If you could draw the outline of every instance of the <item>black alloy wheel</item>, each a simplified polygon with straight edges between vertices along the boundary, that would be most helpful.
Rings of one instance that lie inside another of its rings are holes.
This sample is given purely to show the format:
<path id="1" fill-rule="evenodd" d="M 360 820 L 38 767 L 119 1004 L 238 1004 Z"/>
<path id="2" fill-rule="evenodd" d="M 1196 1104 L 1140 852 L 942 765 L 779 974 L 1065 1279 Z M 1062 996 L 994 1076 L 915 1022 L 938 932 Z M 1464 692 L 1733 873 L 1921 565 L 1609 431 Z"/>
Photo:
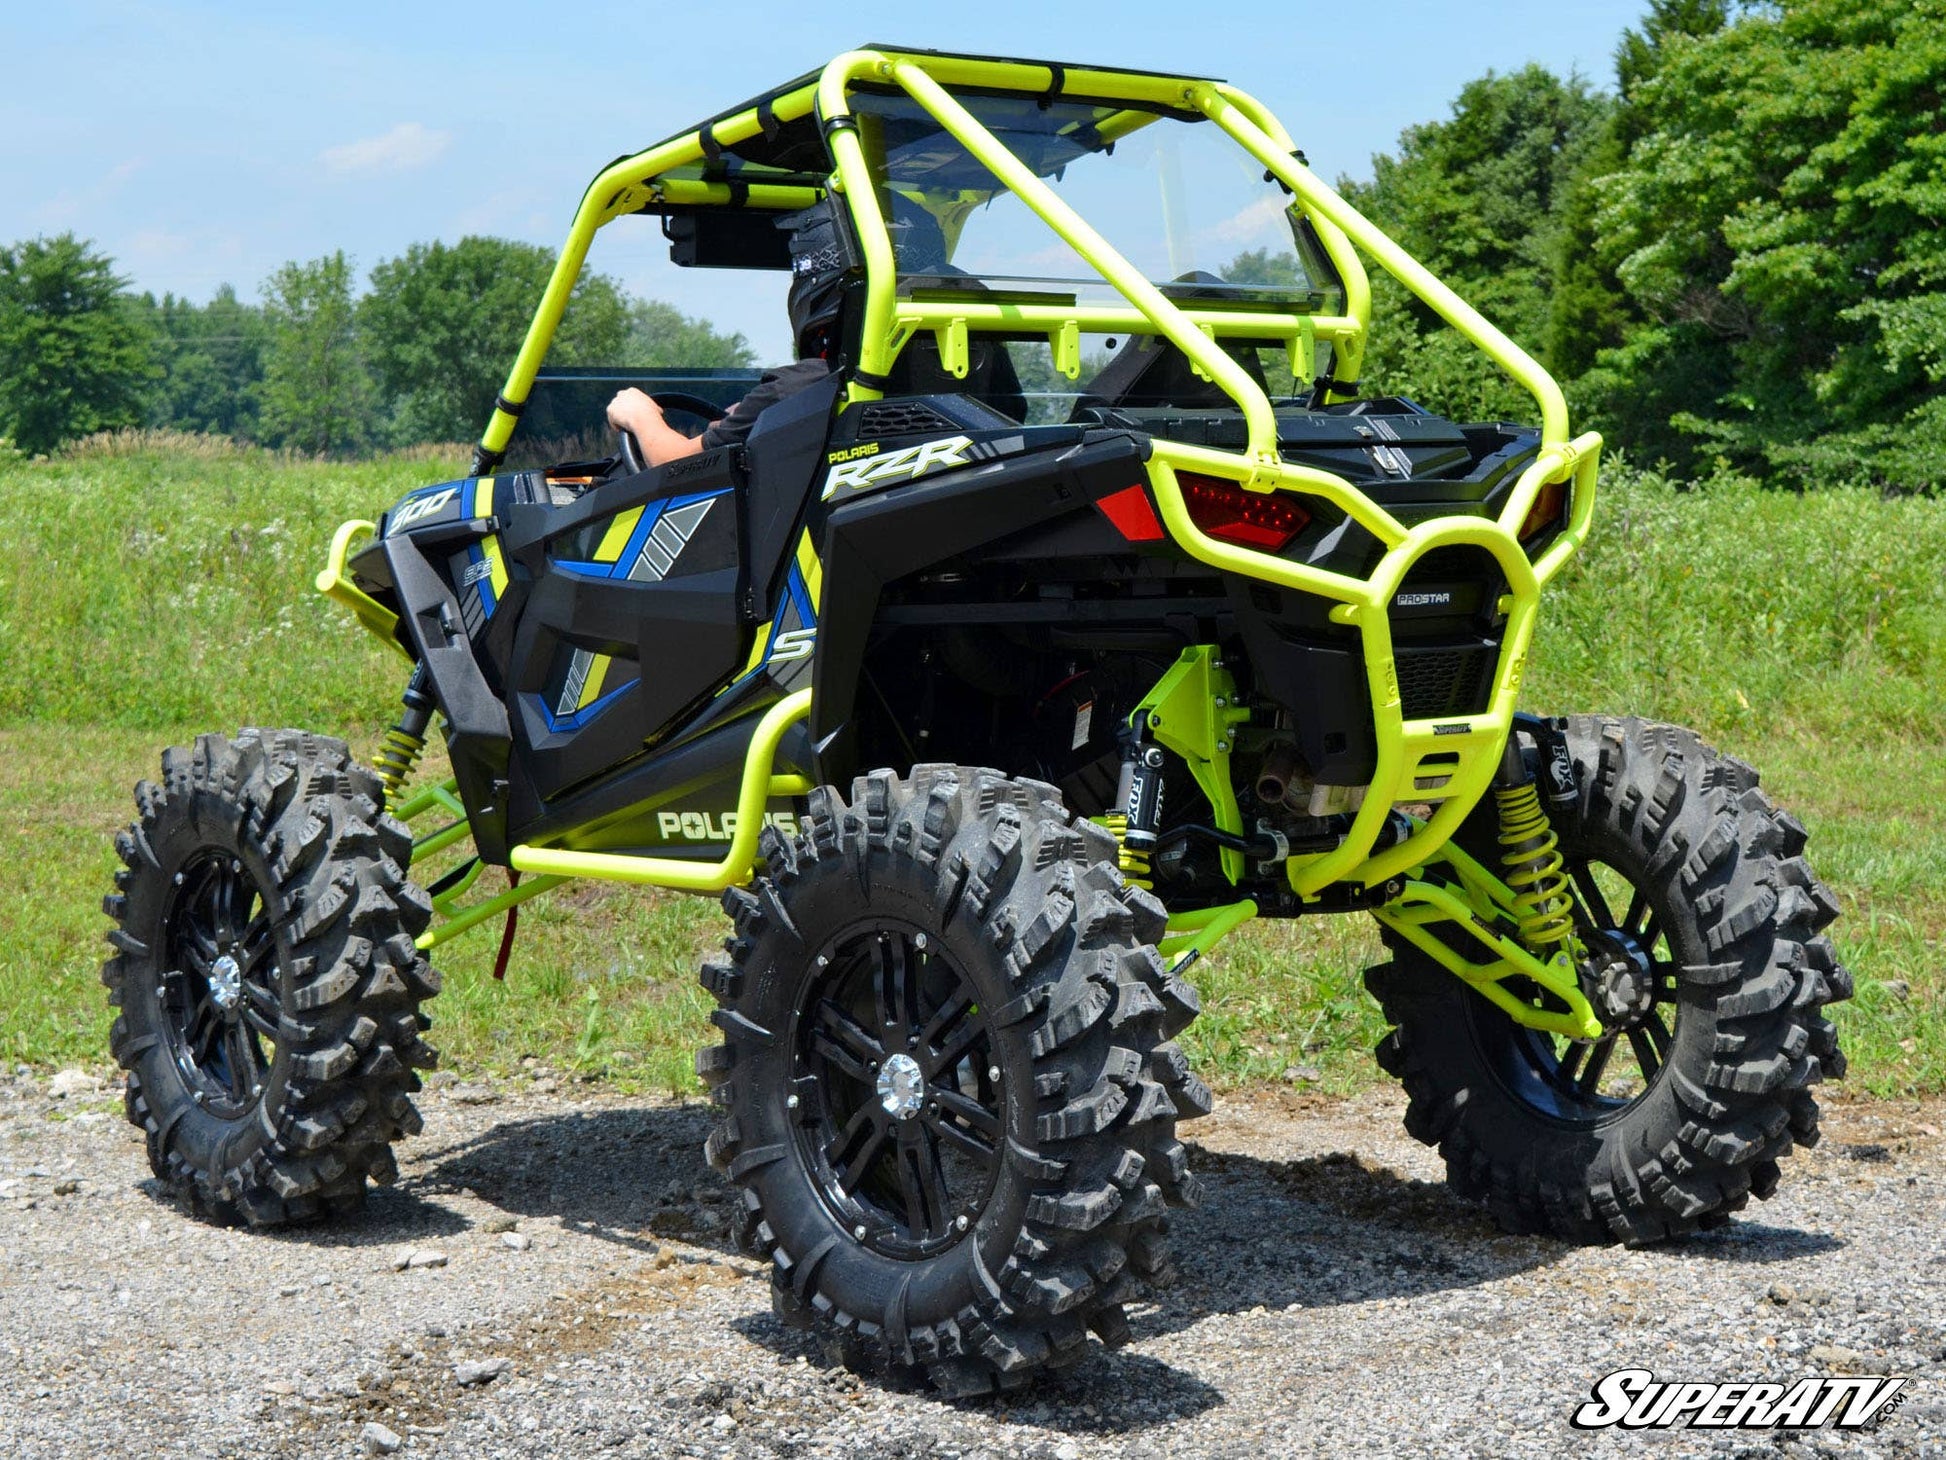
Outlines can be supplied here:
<path id="1" fill-rule="evenodd" d="M 893 1258 L 926 1257 L 949 1246 L 977 1219 L 998 1178 L 1004 1117 L 1000 1072 L 975 994 L 958 968 L 922 930 L 881 924 L 845 934 L 815 959 L 797 1032 L 797 1099 L 814 1104 L 798 1128 L 826 1204 L 861 1242 Z"/>
<path id="2" fill-rule="evenodd" d="M 173 878 L 173 895 L 165 923 L 165 957 L 160 989 L 165 1040 L 192 1098 L 220 1118 L 240 1117 L 262 1094 L 265 1076 L 275 1055 L 281 1011 L 278 960 L 271 921 L 262 895 L 238 858 L 218 847 L 197 852 Z"/>
<path id="3" fill-rule="evenodd" d="M 1511 1094 L 1547 1117 L 1572 1125 L 1591 1125 L 1612 1119 L 1648 1094 L 1667 1064 L 1681 1018 L 1677 959 L 1663 931 L 1667 920 L 1649 893 L 1610 861 L 1586 853 L 1569 857 L 1565 866 L 1573 887 L 1575 931 L 1585 953 L 1583 986 L 1605 1030 L 1596 1040 L 1574 1040 L 1514 1024 L 1497 1009 L 1478 1002 L 1467 1005 L 1476 1016 L 1475 1033 L 1490 1047 L 1498 1045 L 1497 1072 Z"/>

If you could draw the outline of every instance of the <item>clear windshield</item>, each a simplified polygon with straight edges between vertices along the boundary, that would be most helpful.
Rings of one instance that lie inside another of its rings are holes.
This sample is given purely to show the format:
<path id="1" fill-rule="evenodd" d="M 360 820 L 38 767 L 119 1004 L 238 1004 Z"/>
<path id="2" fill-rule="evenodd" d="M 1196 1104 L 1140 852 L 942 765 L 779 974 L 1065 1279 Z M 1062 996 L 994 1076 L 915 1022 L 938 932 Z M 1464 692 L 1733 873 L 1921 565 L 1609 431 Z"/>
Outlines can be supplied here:
<path id="1" fill-rule="evenodd" d="M 1109 103 L 1063 100 L 1045 105 L 1033 97 L 960 94 L 960 102 L 1164 293 L 1208 306 L 1335 314 L 1342 311 L 1342 288 L 1280 189 L 1265 179 L 1263 166 L 1211 123 Z M 859 94 L 853 98 L 867 155 L 874 166 L 898 255 L 901 293 L 964 288 L 970 275 L 992 293 L 1047 296 L 1088 303 L 1118 299 L 1087 263 L 913 100 L 904 94 Z"/>

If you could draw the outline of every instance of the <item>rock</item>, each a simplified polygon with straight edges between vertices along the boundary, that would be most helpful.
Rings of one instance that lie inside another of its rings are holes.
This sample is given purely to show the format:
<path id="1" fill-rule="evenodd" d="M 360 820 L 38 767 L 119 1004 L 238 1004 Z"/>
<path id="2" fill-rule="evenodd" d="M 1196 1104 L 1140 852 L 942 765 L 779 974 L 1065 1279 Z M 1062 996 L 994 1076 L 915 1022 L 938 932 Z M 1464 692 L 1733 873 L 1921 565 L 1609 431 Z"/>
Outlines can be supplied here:
<path id="1" fill-rule="evenodd" d="M 471 1387 L 490 1383 L 511 1368 L 511 1360 L 502 1356 L 482 1360 L 462 1362 L 455 1365 L 454 1371 L 456 1380 L 462 1387 Z"/>
<path id="2" fill-rule="evenodd" d="M 534 1080 L 530 1087 L 533 1093 L 540 1094 L 553 1094 L 558 1092 L 560 1088 L 559 1081 L 551 1077 L 541 1077 Z"/>
<path id="3" fill-rule="evenodd" d="M 1795 1300 L 1797 1296 L 1796 1292 L 1790 1285 L 1781 1282 L 1770 1285 L 1767 1296 L 1772 1303 L 1779 1305 L 1787 1305 Z"/>
<path id="4" fill-rule="evenodd" d="M 485 1085 L 470 1085 L 453 1088 L 451 1097 L 456 1103 L 473 1105 L 496 1103 L 502 1098 L 499 1092 Z"/>
<path id="5" fill-rule="evenodd" d="M 1079 1447 L 1073 1440 L 1066 1440 L 1057 1446 L 1054 1453 L 1057 1460 L 1079 1460 L 1081 1452 Z"/>
<path id="6" fill-rule="evenodd" d="M 443 1267 L 450 1261 L 446 1253 L 432 1249 L 408 1249 L 396 1253 L 391 1262 L 394 1271 Z"/>
<path id="7" fill-rule="evenodd" d="M 1854 1350 L 1836 1345 L 1823 1344 L 1812 1346 L 1807 1357 L 1812 1364 L 1830 1368 L 1843 1372 L 1857 1372 L 1866 1361 L 1863 1355 Z"/>
<path id="8" fill-rule="evenodd" d="M 496 1215 L 484 1219 L 479 1225 L 480 1230 L 487 1234 L 499 1234 L 513 1232 L 518 1226 L 518 1220 L 508 1215 Z"/>
<path id="9" fill-rule="evenodd" d="M 45 1092 L 50 1098 L 63 1099 L 95 1093 L 100 1089 L 99 1082 L 85 1071 L 78 1068 L 69 1068 L 60 1071 L 49 1080 Z"/>
<path id="10" fill-rule="evenodd" d="M 1288 1083 L 1305 1082 L 1315 1082 L 1321 1080 L 1321 1072 L 1317 1067 L 1310 1065 L 1295 1065 L 1285 1068 L 1282 1078 Z"/>
<path id="11" fill-rule="evenodd" d="M 1881 987 L 1887 995 L 1901 1002 L 1905 1002 L 1909 999 L 1911 991 L 1909 981 L 1902 979 L 1889 979 L 1881 981 Z"/>
<path id="12" fill-rule="evenodd" d="M 367 1454 L 390 1454 L 399 1450 L 403 1442 L 401 1437 L 391 1429 L 375 1421 L 366 1423 L 361 1430 L 360 1441 Z"/>
<path id="13" fill-rule="evenodd" d="M 522 1252 L 529 1250 L 532 1244 L 531 1238 L 525 1234 L 514 1232 L 507 1232 L 501 1235 L 501 1242 L 503 1246 L 513 1251 Z"/>

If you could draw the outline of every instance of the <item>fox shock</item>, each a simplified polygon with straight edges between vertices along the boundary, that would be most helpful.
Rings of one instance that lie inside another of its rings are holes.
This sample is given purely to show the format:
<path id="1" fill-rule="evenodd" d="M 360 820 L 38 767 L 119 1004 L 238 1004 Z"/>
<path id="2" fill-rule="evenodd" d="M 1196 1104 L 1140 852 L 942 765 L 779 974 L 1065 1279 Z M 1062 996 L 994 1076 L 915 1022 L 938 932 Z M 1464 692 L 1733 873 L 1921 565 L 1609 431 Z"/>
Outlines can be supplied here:
<path id="1" fill-rule="evenodd" d="M 1516 923 L 1523 942 L 1534 952 L 1566 943 L 1573 933 L 1573 894 L 1556 835 L 1542 806 L 1538 788 L 1521 755 L 1516 735 L 1509 733 L 1507 753 L 1493 794 L 1499 819 L 1500 857 L 1507 885 L 1512 892 Z"/>
<path id="2" fill-rule="evenodd" d="M 425 736 L 435 705 L 425 686 L 426 672 L 422 663 L 415 671 L 403 695 L 404 708 L 397 722 L 385 732 L 373 763 L 383 789 L 385 799 L 388 803 L 406 783 L 424 749 Z"/>
<path id="3" fill-rule="evenodd" d="M 1102 823 L 1117 836 L 1120 847 L 1118 863 L 1126 879 L 1142 887 L 1152 886 L 1152 858 L 1158 843 L 1162 810 L 1164 753 L 1161 747 L 1142 740 L 1139 727 L 1126 735 L 1117 798 L 1120 812 L 1102 818 Z M 1137 717 L 1145 722 L 1146 714 Z"/>

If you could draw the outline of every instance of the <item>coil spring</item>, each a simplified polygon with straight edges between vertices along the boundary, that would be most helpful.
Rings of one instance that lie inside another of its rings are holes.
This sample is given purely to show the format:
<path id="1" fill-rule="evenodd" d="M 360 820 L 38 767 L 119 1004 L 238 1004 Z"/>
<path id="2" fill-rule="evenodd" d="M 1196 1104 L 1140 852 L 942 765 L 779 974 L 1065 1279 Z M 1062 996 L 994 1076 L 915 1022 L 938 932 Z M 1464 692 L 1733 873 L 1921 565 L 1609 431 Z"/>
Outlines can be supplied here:
<path id="1" fill-rule="evenodd" d="M 387 730 L 374 757 L 373 767 L 381 783 L 386 801 L 390 801 L 409 778 L 424 748 L 425 738 L 400 725 L 396 725 Z"/>
<path id="2" fill-rule="evenodd" d="M 1532 781 L 1518 787 L 1494 789 L 1500 824 L 1501 861 L 1512 893 L 1520 937 L 1532 950 L 1567 942 L 1573 931 L 1571 886 L 1555 833 L 1540 803 L 1538 789 Z"/>
<path id="3" fill-rule="evenodd" d="M 1116 837 L 1118 845 L 1118 865 L 1128 883 L 1146 889 L 1153 887 L 1150 853 L 1131 848 L 1126 842 L 1127 819 L 1123 814 L 1111 814 L 1097 818 L 1099 823 Z"/>

